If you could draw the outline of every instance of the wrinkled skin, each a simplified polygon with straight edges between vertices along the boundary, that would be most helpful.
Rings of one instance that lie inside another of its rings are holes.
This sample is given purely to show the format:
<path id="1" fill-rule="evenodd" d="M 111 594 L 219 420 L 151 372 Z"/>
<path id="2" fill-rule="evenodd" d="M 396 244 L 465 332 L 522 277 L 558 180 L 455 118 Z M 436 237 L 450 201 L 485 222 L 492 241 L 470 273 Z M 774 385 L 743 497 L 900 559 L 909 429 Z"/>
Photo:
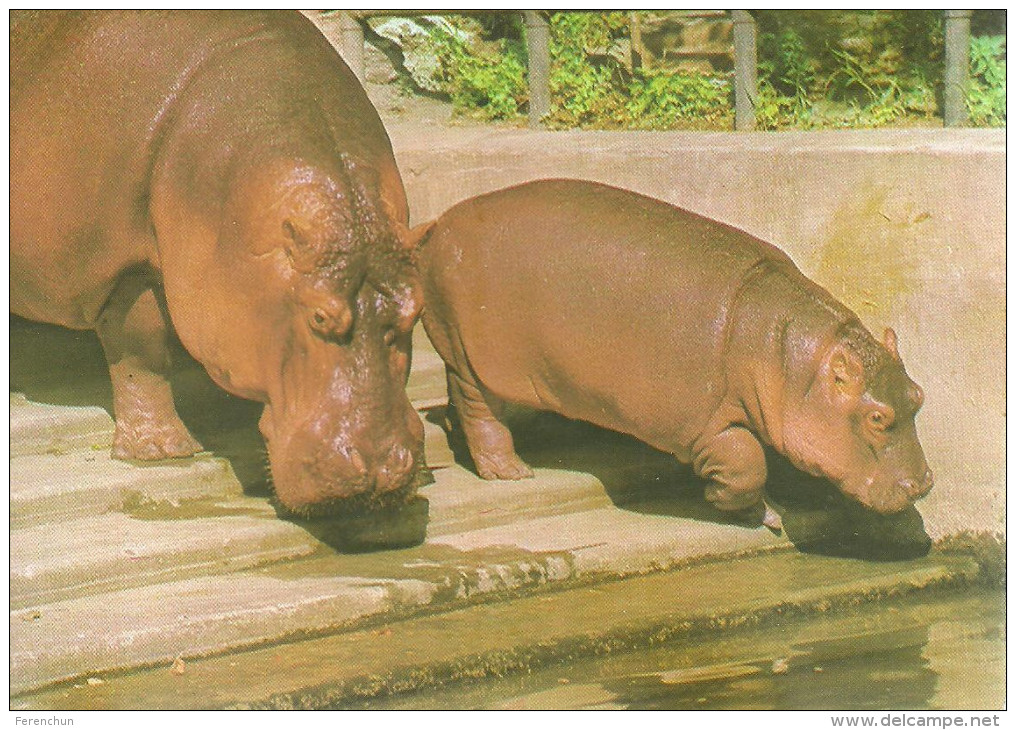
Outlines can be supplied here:
<path id="1" fill-rule="evenodd" d="M 189 352 L 230 392 L 266 403 L 262 422 L 278 501 L 297 514 L 321 514 L 350 501 L 364 503 L 407 495 L 424 477 L 422 425 L 405 394 L 411 329 L 422 305 L 404 192 L 385 130 L 357 80 L 314 26 L 296 12 L 48 12 L 13 16 L 11 43 L 11 301 L 15 314 L 72 328 L 97 330 L 110 365 L 116 422 L 115 457 L 144 460 L 188 456 L 202 449 L 176 415 L 168 382 L 167 330 L 172 326 Z"/>
<path id="2" fill-rule="evenodd" d="M 847 496 L 883 514 L 901 510 L 929 491 L 933 482 L 913 424 L 924 395 L 905 373 L 891 329 L 879 344 L 848 309 L 803 275 L 780 250 L 743 232 L 644 196 L 592 183 L 562 180 L 530 183 L 471 199 L 446 212 L 425 234 L 418 253 L 427 307 L 422 321 L 448 368 L 450 394 L 480 476 L 490 479 L 520 479 L 533 473 L 515 452 L 510 433 L 498 418 L 506 402 L 553 411 L 635 436 L 691 465 L 707 481 L 706 498 L 721 510 L 761 515 L 767 471 L 762 444 L 771 445 L 804 471 L 833 480 Z"/>

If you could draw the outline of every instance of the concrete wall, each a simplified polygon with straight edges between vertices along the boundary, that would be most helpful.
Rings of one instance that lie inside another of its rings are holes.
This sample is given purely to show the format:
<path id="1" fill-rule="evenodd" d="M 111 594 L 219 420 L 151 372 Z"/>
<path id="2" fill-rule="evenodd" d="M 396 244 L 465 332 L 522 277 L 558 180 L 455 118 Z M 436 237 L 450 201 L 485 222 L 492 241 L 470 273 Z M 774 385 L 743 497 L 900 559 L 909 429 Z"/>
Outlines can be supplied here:
<path id="1" fill-rule="evenodd" d="M 390 130 L 416 223 L 434 217 L 460 199 L 523 181 L 546 177 L 574 177 L 596 180 L 648 194 L 744 229 L 785 249 L 804 271 L 852 308 L 874 333 L 890 325 L 897 330 L 908 371 L 927 393 L 927 404 L 918 419 L 918 428 L 938 485 L 920 507 L 933 538 L 966 530 L 1001 531 L 1005 525 L 1005 130 L 920 130 L 734 134 L 722 133 L 532 132 L 527 130 L 403 129 L 395 125 Z"/>

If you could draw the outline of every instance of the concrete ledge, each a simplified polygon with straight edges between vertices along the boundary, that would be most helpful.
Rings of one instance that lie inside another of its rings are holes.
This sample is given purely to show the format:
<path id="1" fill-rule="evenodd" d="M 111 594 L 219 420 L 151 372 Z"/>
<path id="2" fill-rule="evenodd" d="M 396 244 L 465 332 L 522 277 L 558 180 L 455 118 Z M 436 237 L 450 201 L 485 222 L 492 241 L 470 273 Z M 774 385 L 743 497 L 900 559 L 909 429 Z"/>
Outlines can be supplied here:
<path id="1" fill-rule="evenodd" d="M 121 671 L 172 660 L 175 656 L 198 657 L 343 630 L 347 625 L 383 615 L 389 620 L 421 607 L 444 608 L 485 595 L 511 595 L 546 584 L 642 573 L 707 558 L 788 547 L 788 543 L 761 528 L 699 523 L 693 519 L 639 513 L 637 502 L 624 509 L 614 506 L 600 480 L 590 475 L 538 468 L 536 479 L 519 482 L 484 482 L 458 466 L 436 471 L 437 482 L 421 491 L 431 503 L 425 544 L 415 548 L 362 555 L 339 555 L 328 549 L 328 528 L 317 526 L 313 534 L 276 519 L 225 517 L 230 504 L 202 503 L 217 514 L 212 520 L 198 514 L 174 521 L 174 508 L 185 516 L 193 509 L 186 502 L 154 508 L 165 519 L 144 523 L 126 513 L 61 524 L 57 534 L 49 524 L 12 533 L 12 578 L 18 610 L 11 612 L 11 683 L 16 692 L 98 672 Z M 239 500 L 231 511 L 251 510 L 247 500 Z M 255 570 L 243 569 L 267 561 L 273 564 Z M 96 540 L 96 529 L 110 532 Z M 88 619 L 102 615 L 100 625 Z"/>
<path id="2" fill-rule="evenodd" d="M 305 557 L 320 549 L 320 544 L 295 525 L 279 520 L 274 512 L 263 500 L 245 499 L 231 503 L 205 505 L 205 510 L 215 516 L 167 519 L 137 518 L 119 512 L 62 523 L 57 535 L 49 524 L 16 531 L 11 538 L 10 607 L 16 609 L 188 577 L 241 570 L 262 564 Z"/>
<path id="3" fill-rule="evenodd" d="M 65 686 L 12 699 L 12 709 L 156 709 L 219 708 L 335 708 L 366 698 L 430 687 L 469 677 L 503 676 L 560 659 L 570 659 L 691 636 L 703 631 L 754 625 L 771 618 L 832 609 L 919 590 L 964 585 L 976 579 L 977 567 L 970 559 L 936 556 L 902 566 L 782 554 L 722 564 L 711 564 L 609 584 L 530 596 L 509 602 L 466 607 L 435 615 L 412 618 L 380 628 L 370 627 L 286 646 L 272 646 L 238 655 L 187 661 L 184 673 L 173 676 L 167 664 L 127 675 L 106 675 L 101 686 Z M 372 600 L 383 603 L 385 586 L 377 585 Z M 292 599 L 280 606 L 280 611 L 299 610 Z"/>
<path id="4" fill-rule="evenodd" d="M 20 393 L 10 393 L 10 457 L 28 455 L 56 454 L 75 449 L 106 449 L 111 447 L 114 429 L 113 421 L 104 409 L 96 407 L 65 407 L 34 403 Z"/>
<path id="5" fill-rule="evenodd" d="M 10 514 L 12 527 L 79 518 L 88 515 L 96 515 L 120 508 L 126 500 L 139 495 L 151 499 L 177 500 L 190 498 L 240 496 L 242 490 L 226 460 L 208 456 L 172 463 L 167 462 L 141 466 L 111 459 L 108 450 L 76 451 L 61 455 L 24 456 L 11 460 L 11 477 Z"/>

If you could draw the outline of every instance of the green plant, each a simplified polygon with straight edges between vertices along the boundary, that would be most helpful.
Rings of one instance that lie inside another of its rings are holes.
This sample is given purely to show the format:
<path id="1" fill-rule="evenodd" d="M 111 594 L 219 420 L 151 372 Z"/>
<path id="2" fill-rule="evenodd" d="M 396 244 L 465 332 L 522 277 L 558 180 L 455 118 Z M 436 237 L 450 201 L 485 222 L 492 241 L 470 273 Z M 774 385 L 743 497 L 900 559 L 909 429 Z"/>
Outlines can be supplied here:
<path id="1" fill-rule="evenodd" d="M 590 58 L 592 49 L 604 51 L 610 48 L 616 35 L 626 26 L 625 13 L 556 13 L 550 16 L 550 51 L 551 55 L 550 84 L 552 103 L 548 122 L 555 127 L 578 127 L 616 122 L 624 107 L 624 96 L 617 82 L 620 71 L 619 64 L 605 53 L 601 54 L 602 60 L 594 65 Z"/>
<path id="2" fill-rule="evenodd" d="M 807 55 L 804 43 L 799 33 L 791 28 L 782 31 L 775 40 L 776 54 L 769 74 L 770 82 L 781 94 L 800 100 L 807 100 L 815 75 L 814 61 Z"/>
<path id="3" fill-rule="evenodd" d="M 759 32 L 759 89 L 755 104 L 757 126 L 762 129 L 845 127 L 872 127 L 911 122 L 940 112 L 944 45 L 942 11 L 927 10 L 823 11 L 755 11 Z M 562 12 L 550 14 L 550 73 L 551 109 L 545 121 L 551 128 L 728 129 L 732 126 L 732 77 L 728 74 L 634 66 L 629 59 L 629 12 Z M 451 99 L 457 111 L 489 119 L 516 119 L 527 103 L 525 30 L 518 15 L 501 13 L 473 17 L 451 16 L 428 31 L 437 67 L 437 84 Z M 1005 125 L 1005 36 L 975 37 L 971 45 L 971 80 L 967 101 L 973 125 Z"/>
<path id="4" fill-rule="evenodd" d="M 438 61 L 441 86 L 449 95 L 456 111 L 462 113 L 474 113 L 486 119 L 508 119 L 516 117 L 528 96 L 525 56 L 520 43 L 502 39 L 496 43 L 468 42 L 459 35 L 450 32 L 441 27 L 434 27 L 430 36 L 433 51 Z"/>
<path id="5" fill-rule="evenodd" d="M 659 129 L 729 126 L 731 88 L 729 77 L 663 70 L 630 69 L 619 58 L 618 47 L 627 38 L 629 18 L 626 13 L 556 13 L 551 16 L 551 82 L 552 107 L 548 122 L 555 127 L 581 127 Z"/>
<path id="6" fill-rule="evenodd" d="M 625 105 L 625 110 L 630 121 L 629 126 L 644 128 L 670 128 L 681 125 L 707 125 L 725 119 L 730 116 L 730 105 L 731 85 L 729 79 L 696 73 L 670 72 L 647 72 L 639 71 L 633 76 L 629 89 L 629 97 Z"/>
<path id="7" fill-rule="evenodd" d="M 966 100 L 972 124 L 985 126 L 1006 126 L 1006 41 L 1004 36 L 984 36 L 971 39 L 970 80 Z"/>

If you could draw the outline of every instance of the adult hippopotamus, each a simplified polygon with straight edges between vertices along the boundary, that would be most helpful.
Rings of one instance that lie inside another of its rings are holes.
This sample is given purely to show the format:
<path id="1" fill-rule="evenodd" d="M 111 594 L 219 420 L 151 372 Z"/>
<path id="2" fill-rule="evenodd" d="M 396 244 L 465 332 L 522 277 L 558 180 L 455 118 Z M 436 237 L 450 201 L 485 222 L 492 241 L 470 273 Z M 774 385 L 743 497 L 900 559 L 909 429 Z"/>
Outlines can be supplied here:
<path id="1" fill-rule="evenodd" d="M 932 488 L 932 477 L 916 434 L 914 418 L 923 401 L 922 390 L 906 375 L 892 330 L 878 343 L 850 310 L 802 274 L 782 251 L 742 231 L 642 195 L 590 182 L 548 179 L 470 199 L 452 208 L 422 233 L 419 254 L 426 306 L 422 322 L 447 365 L 450 394 L 479 474 L 486 479 L 519 479 L 533 474 L 515 453 L 511 435 L 499 418 L 505 402 L 547 410 L 630 434 L 692 466 L 706 480 L 705 497 L 720 509 L 761 516 L 767 471 L 762 444 L 770 445 L 803 471 L 832 480 L 849 497 L 883 514 L 901 510 Z"/>
<path id="2" fill-rule="evenodd" d="M 421 305 L 418 276 L 406 234 L 407 202 L 386 131 L 356 78 L 316 28 L 297 12 L 40 12 L 14 15 L 11 33 L 10 158 L 11 306 L 18 315 L 72 328 L 97 330 L 110 365 L 116 424 L 114 456 L 147 460 L 187 456 L 201 449 L 175 412 L 167 376 L 167 329 L 171 323 L 185 347 L 223 389 L 266 404 L 261 421 L 277 496 L 283 506 L 299 514 L 325 513 L 335 505 L 406 494 L 423 478 L 423 428 L 405 393 L 411 331 Z"/>

